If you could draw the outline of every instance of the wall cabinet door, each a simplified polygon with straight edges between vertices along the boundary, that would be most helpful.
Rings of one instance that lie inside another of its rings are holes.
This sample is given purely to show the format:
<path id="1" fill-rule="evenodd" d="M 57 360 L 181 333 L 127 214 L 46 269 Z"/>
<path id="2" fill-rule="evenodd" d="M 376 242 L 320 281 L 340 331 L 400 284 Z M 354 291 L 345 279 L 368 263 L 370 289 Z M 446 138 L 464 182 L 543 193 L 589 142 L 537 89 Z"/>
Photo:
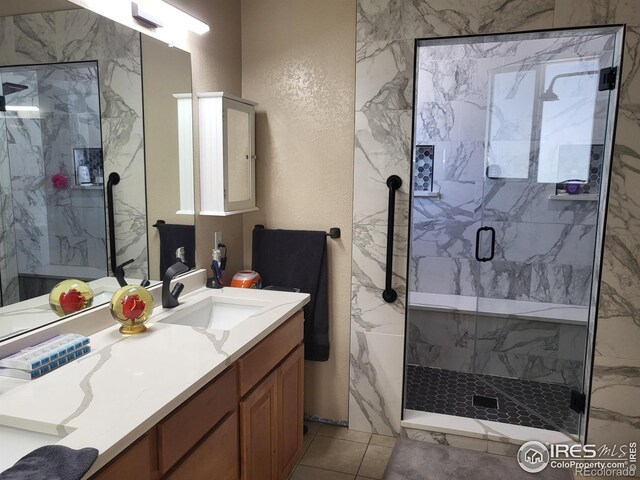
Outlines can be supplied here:
<path id="1" fill-rule="evenodd" d="M 278 467 L 279 479 L 286 480 L 300 458 L 303 444 L 304 386 L 304 345 L 299 345 L 280 366 L 277 370 L 278 394 Z"/>
<path id="2" fill-rule="evenodd" d="M 200 116 L 200 215 L 211 215 L 224 216 L 257 210 L 255 192 L 255 102 L 240 98 L 221 92 L 198 93 Z"/>
<path id="3" fill-rule="evenodd" d="M 278 476 L 277 451 L 278 437 L 277 370 L 269 375 L 248 395 L 240 403 L 241 461 L 241 480 L 276 480 Z"/>

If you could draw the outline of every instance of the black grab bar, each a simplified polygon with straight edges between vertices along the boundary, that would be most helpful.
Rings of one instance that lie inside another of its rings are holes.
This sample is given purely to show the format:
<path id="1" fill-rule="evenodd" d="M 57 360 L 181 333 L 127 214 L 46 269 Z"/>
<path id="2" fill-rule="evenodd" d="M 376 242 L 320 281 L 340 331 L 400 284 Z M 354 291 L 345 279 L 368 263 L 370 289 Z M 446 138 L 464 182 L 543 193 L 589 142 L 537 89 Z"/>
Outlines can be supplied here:
<path id="1" fill-rule="evenodd" d="M 402 186 L 402 181 L 400 177 L 396 175 L 392 175 L 387 179 L 386 183 L 389 189 L 388 223 L 387 234 L 386 270 L 385 283 L 385 289 L 381 295 L 385 302 L 390 303 L 394 302 L 397 298 L 397 293 L 392 287 L 393 261 L 394 219 L 395 221 L 395 197 L 396 191 Z"/>
<path id="2" fill-rule="evenodd" d="M 109 174 L 107 185 L 107 204 L 109 228 L 109 245 L 111 272 L 117 277 L 118 264 L 117 266 L 116 251 L 115 222 L 113 194 L 113 186 L 118 184 L 120 181 L 119 173 L 113 172 Z"/>

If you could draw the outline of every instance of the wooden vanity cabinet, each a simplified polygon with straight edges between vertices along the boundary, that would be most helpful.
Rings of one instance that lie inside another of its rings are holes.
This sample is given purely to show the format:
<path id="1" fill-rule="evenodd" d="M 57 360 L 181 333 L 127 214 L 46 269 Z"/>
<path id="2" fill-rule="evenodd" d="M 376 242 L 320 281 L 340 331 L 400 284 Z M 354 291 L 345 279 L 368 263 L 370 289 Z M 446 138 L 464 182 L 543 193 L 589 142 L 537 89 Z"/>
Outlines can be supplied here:
<path id="1" fill-rule="evenodd" d="M 302 454 L 303 416 L 303 315 L 301 311 L 295 314 L 230 367 L 168 415 L 91 478 L 95 480 L 236 480 L 286 480 Z"/>
<path id="2" fill-rule="evenodd" d="M 156 455 L 156 432 L 155 427 L 140 438 L 111 462 L 104 467 L 96 474 L 92 476 L 92 480 L 153 480 L 158 478 Z"/>
<path id="3" fill-rule="evenodd" d="M 239 366 L 241 393 L 242 397 L 240 403 L 240 468 L 242 480 L 286 480 L 302 454 L 303 434 L 303 398 L 304 376 L 303 319 L 302 312 L 299 312 L 238 361 Z M 265 370 L 267 366 L 272 366 L 271 370 L 257 380 L 256 371 Z"/>

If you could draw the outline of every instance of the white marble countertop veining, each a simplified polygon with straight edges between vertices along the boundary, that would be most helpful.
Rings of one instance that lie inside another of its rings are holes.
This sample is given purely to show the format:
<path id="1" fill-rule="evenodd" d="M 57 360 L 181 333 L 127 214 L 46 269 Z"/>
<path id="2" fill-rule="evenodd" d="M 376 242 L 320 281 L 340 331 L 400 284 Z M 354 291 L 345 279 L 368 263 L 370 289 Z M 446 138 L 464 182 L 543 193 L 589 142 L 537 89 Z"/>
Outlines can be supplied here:
<path id="1" fill-rule="evenodd" d="M 308 294 L 226 288 L 219 290 L 202 288 L 180 298 L 180 306 L 170 312 L 157 306 L 144 334 L 127 337 L 121 335 L 116 324 L 91 335 L 91 353 L 40 378 L 31 381 L 8 379 L 0 399 L 0 426 L 24 429 L 63 437 L 56 443 L 73 448 L 94 447 L 101 453 L 86 477 L 92 475 L 163 418 L 274 330 L 309 301 Z M 230 298 L 234 301 L 258 301 L 263 307 L 243 322 L 230 330 L 211 330 L 159 322 L 162 318 L 190 307 L 207 297 Z M 19 458 L 5 458 L 0 444 L 0 471 L 12 465 Z M 108 306 L 102 314 L 109 315 Z"/>

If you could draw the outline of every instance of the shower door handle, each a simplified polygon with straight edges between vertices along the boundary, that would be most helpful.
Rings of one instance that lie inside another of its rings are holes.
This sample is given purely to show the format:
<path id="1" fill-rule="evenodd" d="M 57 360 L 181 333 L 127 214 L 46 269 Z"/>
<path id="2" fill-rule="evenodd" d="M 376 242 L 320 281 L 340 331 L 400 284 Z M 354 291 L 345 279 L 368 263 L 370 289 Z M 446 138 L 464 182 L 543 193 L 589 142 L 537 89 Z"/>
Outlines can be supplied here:
<path id="1" fill-rule="evenodd" d="M 477 261 L 484 262 L 490 261 L 494 258 L 495 252 L 495 229 L 492 227 L 486 227 L 486 226 L 478 229 L 476 232 L 475 257 Z M 480 257 L 480 250 L 481 232 L 486 231 L 491 233 L 491 246 L 490 255 L 487 257 Z"/>
<path id="2" fill-rule="evenodd" d="M 394 231 L 395 209 L 395 192 L 402 186 L 402 181 L 400 177 L 396 175 L 392 175 L 387 179 L 386 183 L 389 189 L 388 223 L 387 232 L 386 270 L 385 275 L 385 288 L 382 294 L 382 297 L 386 303 L 393 303 L 397 298 L 397 293 L 392 287 L 392 276 L 393 270 L 392 266 L 393 262 L 393 243 Z"/>

